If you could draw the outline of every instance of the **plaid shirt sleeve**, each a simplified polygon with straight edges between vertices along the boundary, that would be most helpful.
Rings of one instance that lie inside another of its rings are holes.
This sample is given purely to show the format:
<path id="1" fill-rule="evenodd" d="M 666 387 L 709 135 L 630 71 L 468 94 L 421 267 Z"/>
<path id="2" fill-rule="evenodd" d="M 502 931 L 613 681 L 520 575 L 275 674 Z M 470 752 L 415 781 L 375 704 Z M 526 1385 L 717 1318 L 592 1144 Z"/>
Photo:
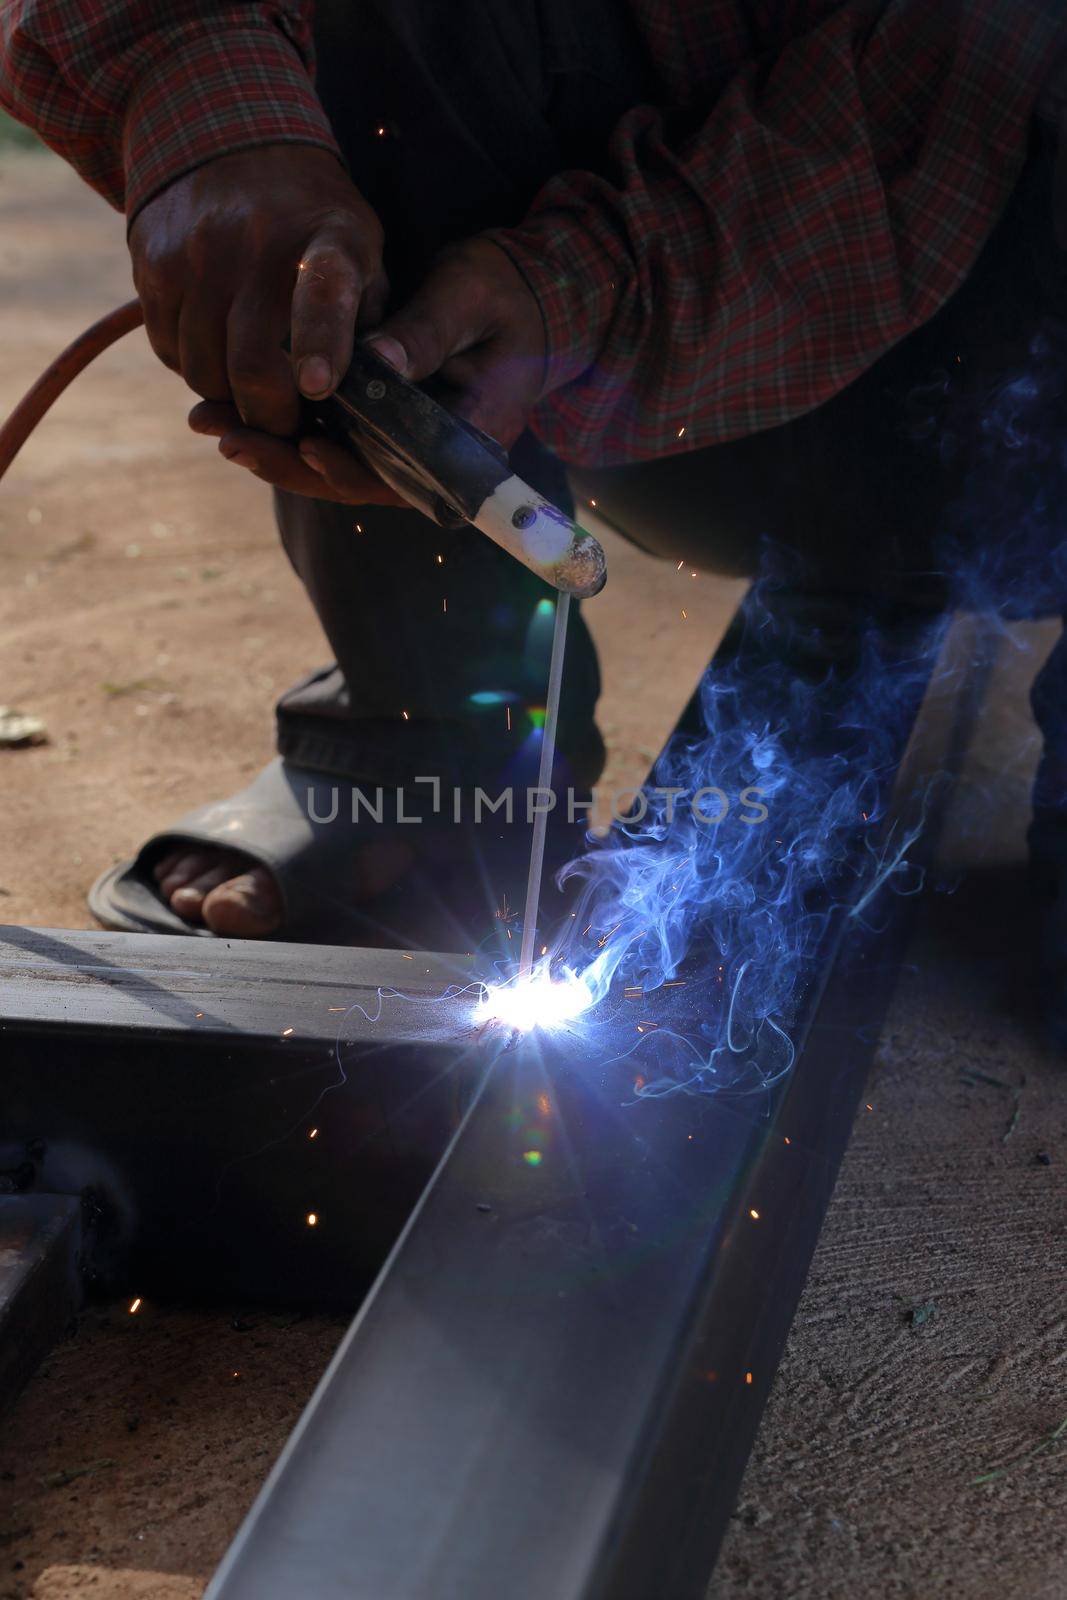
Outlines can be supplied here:
<path id="1" fill-rule="evenodd" d="M 268 143 L 299 141 L 338 152 L 329 124 L 314 91 L 310 14 L 305 0 L 84 0 L 0 0 L 0 104 L 32 128 L 113 204 L 131 215 L 171 181 L 217 155 Z"/>
<path id="2" fill-rule="evenodd" d="M 709 91 L 686 139 L 670 136 L 678 119 L 644 106 L 627 113 L 613 136 L 611 176 L 566 171 L 546 184 L 520 227 L 493 232 L 540 300 L 547 331 L 550 393 L 534 415 L 537 431 L 568 460 L 588 465 L 633 461 L 710 445 L 782 423 L 831 397 L 940 306 L 965 277 L 1011 192 L 1024 158 L 1033 108 L 1064 36 L 1062 0 L 811 0 L 744 6 L 737 0 L 735 22 L 763 16 L 762 38 L 748 41 L 724 89 Z M 710 0 L 634 0 L 662 66 L 693 73 L 694 48 L 715 6 Z"/>

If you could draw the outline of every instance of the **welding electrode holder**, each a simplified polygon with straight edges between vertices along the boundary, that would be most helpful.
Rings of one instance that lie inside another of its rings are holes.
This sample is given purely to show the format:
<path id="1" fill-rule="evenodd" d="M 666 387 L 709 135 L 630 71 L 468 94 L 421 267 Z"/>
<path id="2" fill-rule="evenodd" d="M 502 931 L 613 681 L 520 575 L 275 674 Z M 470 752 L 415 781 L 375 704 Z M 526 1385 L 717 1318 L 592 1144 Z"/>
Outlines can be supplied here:
<path id="1" fill-rule="evenodd" d="M 366 345 L 359 347 L 343 383 L 328 400 L 308 405 L 308 412 L 328 435 L 355 451 L 367 466 L 410 502 L 445 528 L 473 524 L 555 589 L 581 598 L 597 594 L 606 580 L 605 556 L 599 542 L 511 472 L 506 455 L 497 443 L 440 405 L 427 390 L 407 382 Z M 76 376 L 113 343 L 144 323 L 140 301 L 132 299 L 90 326 L 50 364 L 0 427 L 0 479 L 38 423 Z"/>
<path id="2" fill-rule="evenodd" d="M 506 453 L 497 442 L 441 405 L 426 388 L 408 382 L 367 345 L 360 345 L 344 379 L 328 399 L 308 403 L 308 412 L 329 437 L 353 450 L 374 473 L 443 528 L 476 527 L 554 588 L 583 599 L 599 592 L 606 580 L 606 560 L 600 543 L 511 471 Z"/>

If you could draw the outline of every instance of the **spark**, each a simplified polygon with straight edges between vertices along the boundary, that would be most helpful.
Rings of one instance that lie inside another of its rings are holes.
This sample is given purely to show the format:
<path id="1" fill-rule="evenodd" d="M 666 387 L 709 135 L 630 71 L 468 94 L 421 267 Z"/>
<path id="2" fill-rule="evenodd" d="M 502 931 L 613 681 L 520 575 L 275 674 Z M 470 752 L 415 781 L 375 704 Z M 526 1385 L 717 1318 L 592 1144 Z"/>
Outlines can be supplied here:
<path id="1" fill-rule="evenodd" d="M 443 612 L 447 614 L 447 597 L 443 601 Z"/>
<path id="2" fill-rule="evenodd" d="M 512 724 L 511 721 L 511 710 L 510 705 L 506 707 L 506 719 L 507 731 L 511 731 Z"/>
<path id="3" fill-rule="evenodd" d="M 745 1377 L 746 1385 L 751 1385 L 753 1382 L 753 1374 L 751 1371 L 747 1371 Z"/>
<path id="4" fill-rule="evenodd" d="M 141 1297 L 137 1296 L 132 1301 L 129 1307 L 129 1315 L 135 1315 L 141 1307 L 143 1302 Z"/>
<path id="5" fill-rule="evenodd" d="M 354 524 L 357 534 L 363 534 L 364 530 L 362 525 L 358 522 Z"/>
<path id="6" fill-rule="evenodd" d="M 306 1225 L 310 1228 L 315 1228 L 318 1224 L 319 1218 L 317 1213 L 313 1212 L 309 1212 L 306 1217 Z"/>
<path id="7" fill-rule="evenodd" d="M 318 1127 L 314 1127 L 309 1130 L 308 1136 L 309 1140 L 313 1140 L 317 1138 L 319 1131 Z"/>
<path id="8" fill-rule="evenodd" d="M 687 612 L 683 609 L 681 612 L 681 616 L 683 620 L 687 620 Z"/>
<path id="9" fill-rule="evenodd" d="M 873 1105 L 870 1103 L 866 1103 L 866 1110 L 869 1112 L 873 1112 Z"/>
<path id="10" fill-rule="evenodd" d="M 788 1136 L 784 1136 L 784 1141 L 783 1141 L 786 1145 L 790 1145 L 791 1141 Z"/>
<path id="11" fill-rule="evenodd" d="M 381 138 L 385 137 L 386 133 L 386 128 L 383 126 L 379 126 L 377 129 L 377 136 Z"/>
<path id="12" fill-rule="evenodd" d="M 436 556 L 436 561 L 438 565 L 444 565 L 444 558 L 443 554 L 439 553 Z"/>
<path id="13" fill-rule="evenodd" d="M 204 1016 L 204 1012 L 197 1012 L 196 1015 L 196 1020 L 201 1020 Z"/>
<path id="14" fill-rule="evenodd" d="M 750 1208 L 749 1215 L 754 1220 L 759 1220 L 760 1215 L 759 1211 L 754 1208 Z"/>
<path id="15" fill-rule="evenodd" d="M 591 508 L 595 509 L 597 505 L 596 499 L 591 499 L 589 503 Z"/>
<path id="16" fill-rule="evenodd" d="M 677 566 L 676 570 L 681 571 L 684 565 L 684 560 L 680 560 Z"/>
<path id="17" fill-rule="evenodd" d="M 289 1038 L 294 1034 L 295 1028 L 291 1026 L 283 1030 L 281 1037 L 284 1038 Z"/>
<path id="18" fill-rule="evenodd" d="M 538 1107 L 542 1114 L 547 1116 L 551 1114 L 551 1104 L 547 1094 L 542 1093 L 538 1097 Z"/>
<path id="19" fill-rule="evenodd" d="M 677 436 L 678 438 L 682 438 L 686 432 L 686 428 L 683 424 L 683 426 L 679 428 Z"/>
<path id="20" fill-rule="evenodd" d="M 402 710 L 402 716 L 403 720 L 407 721 L 411 719 L 409 719 L 409 714 L 407 710 Z"/>

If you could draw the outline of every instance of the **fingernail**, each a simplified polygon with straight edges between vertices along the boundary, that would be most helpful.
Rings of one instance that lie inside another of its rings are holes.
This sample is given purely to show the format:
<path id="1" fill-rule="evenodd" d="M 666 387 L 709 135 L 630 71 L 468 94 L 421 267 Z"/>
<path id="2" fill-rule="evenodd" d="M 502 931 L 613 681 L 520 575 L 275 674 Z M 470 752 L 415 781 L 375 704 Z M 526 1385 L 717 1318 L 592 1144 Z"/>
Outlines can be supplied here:
<path id="1" fill-rule="evenodd" d="M 325 357 L 315 355 L 306 357 L 300 362 L 298 370 L 298 383 L 301 390 L 307 397 L 314 398 L 326 394 L 335 384 L 335 374 L 331 364 Z"/>
<path id="2" fill-rule="evenodd" d="M 379 356 L 401 374 L 407 371 L 408 364 L 408 356 L 403 346 L 395 339 L 387 335 L 374 335 L 366 341 Z"/>
<path id="3" fill-rule="evenodd" d="M 253 471 L 258 464 L 256 458 L 244 452 L 238 452 L 234 454 L 227 454 L 223 453 L 223 458 L 227 461 Z"/>
<path id="4" fill-rule="evenodd" d="M 311 449 L 302 443 L 299 447 L 301 457 L 305 464 L 314 471 L 321 475 L 325 475 L 325 467 L 320 458 L 315 455 Z"/>

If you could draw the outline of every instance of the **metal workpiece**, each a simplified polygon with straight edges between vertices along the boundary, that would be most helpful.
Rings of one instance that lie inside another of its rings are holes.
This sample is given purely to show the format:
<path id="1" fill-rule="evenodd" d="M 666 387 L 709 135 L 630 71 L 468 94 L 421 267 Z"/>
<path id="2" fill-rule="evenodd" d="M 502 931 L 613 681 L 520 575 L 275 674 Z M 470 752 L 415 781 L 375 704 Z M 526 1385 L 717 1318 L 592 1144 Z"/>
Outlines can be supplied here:
<path id="1" fill-rule="evenodd" d="M 25 1161 L 0 1173 L 0 1328 L 0 1414 L 7 1406 L 48 1350 L 69 1326 L 82 1301 L 79 1261 L 82 1233 L 82 1204 L 77 1197 L 19 1192 L 33 1168 Z"/>
<path id="2" fill-rule="evenodd" d="M 832 917 L 794 1029 L 795 1067 L 760 1093 L 640 1097 L 634 1063 L 610 1032 L 589 1033 L 581 1019 L 556 1033 L 536 1032 L 501 1053 L 213 1582 L 207 1600 L 497 1600 L 690 1600 L 703 1595 L 821 1226 L 900 960 L 910 898 L 881 878 L 869 897 Z M 933 625 L 919 647 L 912 707 L 901 717 L 897 785 L 882 836 L 926 822 L 913 859 L 929 851 L 975 707 L 962 686 L 979 681 L 983 643 L 964 627 L 934 670 L 941 629 Z M 908 745 L 914 711 L 932 675 L 923 712 Z"/>
<path id="3" fill-rule="evenodd" d="M 23 1188 L 84 1197 L 87 1203 L 82 1265 L 89 1286 L 158 1295 L 236 1296 L 355 1308 L 431 1174 L 483 1071 L 486 1062 L 474 1016 L 481 988 L 469 959 L 376 950 L 9 927 L 0 929 L 0 1051 L 3 1079 L 0 1167 L 25 1171 Z"/>

